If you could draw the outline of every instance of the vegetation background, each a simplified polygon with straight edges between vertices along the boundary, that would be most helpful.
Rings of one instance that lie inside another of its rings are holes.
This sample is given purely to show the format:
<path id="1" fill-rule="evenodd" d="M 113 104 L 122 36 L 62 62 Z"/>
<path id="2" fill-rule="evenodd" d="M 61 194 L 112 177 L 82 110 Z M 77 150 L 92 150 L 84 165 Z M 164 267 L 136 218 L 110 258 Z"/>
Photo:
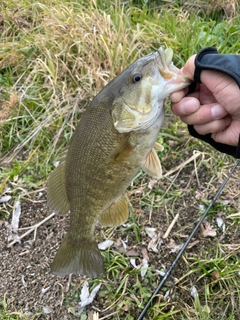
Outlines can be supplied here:
<path id="1" fill-rule="evenodd" d="M 166 148 L 160 155 L 164 171 L 163 181 L 158 182 L 150 180 L 143 172 L 138 175 L 129 189 L 129 197 L 133 206 L 129 224 L 115 229 L 99 229 L 99 241 L 113 237 L 116 246 L 104 252 L 107 274 L 104 279 L 88 280 L 91 289 L 101 282 L 102 286 L 94 302 L 79 316 L 77 310 L 83 279 L 74 276 L 71 280 L 62 279 L 57 282 L 65 290 L 54 289 L 43 297 L 40 289 L 57 280 L 52 276 L 46 275 L 54 252 L 44 251 L 47 247 L 56 249 L 65 230 L 64 217 L 56 217 L 35 235 L 40 240 L 28 248 L 29 257 L 23 261 L 26 248 L 7 248 L 7 222 L 11 223 L 11 215 L 17 200 L 21 200 L 22 208 L 21 227 L 32 226 L 48 215 L 46 201 L 46 181 L 61 151 L 67 144 L 83 112 L 92 98 L 105 85 L 135 60 L 155 50 L 162 44 L 174 49 L 174 65 L 181 67 L 188 57 L 207 46 L 214 46 L 222 53 L 240 54 L 240 9 L 237 0 L 227 1 L 216 0 L 212 1 L 131 0 L 127 1 L 111 0 L 41 0 L 1 0 L 0 8 L 0 196 L 11 196 L 10 200 L 0 204 L 1 265 L 0 274 L 0 319 L 136 319 L 161 279 L 161 270 L 165 272 L 174 258 L 174 253 L 169 254 L 169 245 L 174 251 L 175 243 L 182 243 L 200 216 L 203 209 L 209 202 L 234 162 L 230 157 L 220 154 L 205 144 L 190 137 L 185 126 L 171 114 L 169 106 L 159 140 Z M 147 314 L 145 319 L 240 319 L 240 309 L 239 222 L 239 175 L 237 172 L 212 211 L 208 220 L 218 233 L 210 239 L 199 234 L 195 240 L 200 242 L 184 255 L 173 276 L 178 279 L 176 284 L 170 279 Z M 141 277 L 140 270 L 131 265 L 129 255 L 122 252 L 117 244 L 125 239 L 122 235 L 128 235 L 128 248 L 141 253 L 136 258 L 138 263 L 142 262 L 143 248 L 150 241 L 144 227 L 151 227 L 159 234 L 166 229 L 177 212 L 181 215 L 170 236 L 165 241 L 159 254 L 148 252 L 149 269 L 145 278 Z M 21 281 L 16 264 L 26 264 L 37 251 L 39 262 L 44 254 L 46 262 L 44 274 L 39 273 L 39 289 Z M 216 224 L 216 217 L 222 217 L 226 226 L 225 232 Z M 56 243 L 49 236 L 51 232 L 55 235 Z M 193 287 L 197 290 L 198 294 L 190 294 Z M 28 303 L 30 298 L 34 297 L 34 303 Z M 41 206 L 41 216 L 37 215 Z"/>

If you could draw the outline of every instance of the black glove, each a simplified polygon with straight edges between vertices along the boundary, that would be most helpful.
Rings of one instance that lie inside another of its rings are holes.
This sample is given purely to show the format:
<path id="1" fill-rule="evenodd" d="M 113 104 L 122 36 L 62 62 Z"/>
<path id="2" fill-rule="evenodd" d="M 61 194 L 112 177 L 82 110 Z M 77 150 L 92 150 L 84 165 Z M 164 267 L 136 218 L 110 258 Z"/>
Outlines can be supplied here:
<path id="1" fill-rule="evenodd" d="M 226 74 L 235 80 L 240 88 L 240 55 L 224 54 L 219 54 L 215 48 L 211 47 L 208 47 L 201 50 L 197 55 L 195 59 L 195 66 L 194 81 L 189 88 L 189 92 L 194 92 L 197 83 L 201 83 L 200 76 L 202 70 L 212 70 L 219 71 Z M 240 136 L 239 139 L 238 146 L 236 147 L 221 143 L 217 142 L 211 138 L 211 134 L 202 135 L 196 132 L 193 125 L 188 125 L 188 129 L 190 134 L 195 137 L 200 139 L 208 143 L 212 146 L 219 151 L 227 154 L 232 156 L 236 158 L 240 158 Z M 239 100 L 240 98 L 240 91 L 239 93 Z"/>

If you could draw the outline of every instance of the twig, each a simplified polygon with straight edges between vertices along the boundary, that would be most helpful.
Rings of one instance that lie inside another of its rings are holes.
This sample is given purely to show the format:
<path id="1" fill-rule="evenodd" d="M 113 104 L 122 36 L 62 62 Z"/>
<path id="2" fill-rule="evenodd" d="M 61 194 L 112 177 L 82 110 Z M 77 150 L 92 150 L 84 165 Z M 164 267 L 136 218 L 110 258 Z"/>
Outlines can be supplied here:
<path id="1" fill-rule="evenodd" d="M 35 231 L 34 237 L 34 241 L 36 237 L 36 232 L 37 228 L 38 228 L 47 221 L 49 220 L 57 214 L 53 212 L 53 213 L 40 222 L 33 226 L 26 232 L 19 237 L 16 237 L 18 238 L 14 240 L 7 246 L 8 248 L 12 246 L 17 242 L 32 232 Z"/>
<path id="2" fill-rule="evenodd" d="M 153 204 L 155 199 L 155 196 L 153 195 L 151 203 L 150 211 L 149 215 L 149 219 L 148 223 L 151 224 L 151 220 L 153 208 Z"/>
<path id="3" fill-rule="evenodd" d="M 164 175 L 162 176 L 165 177 L 169 176 L 176 171 L 180 170 L 186 165 L 197 158 L 198 157 L 202 154 L 204 153 L 201 152 L 198 152 L 194 153 L 192 157 L 191 157 L 187 160 L 173 169 L 169 171 Z"/>
<path id="4" fill-rule="evenodd" d="M 178 212 L 169 226 L 167 230 L 163 236 L 162 238 L 166 239 L 169 235 L 169 234 L 171 231 L 176 222 L 179 217 L 179 213 Z"/>

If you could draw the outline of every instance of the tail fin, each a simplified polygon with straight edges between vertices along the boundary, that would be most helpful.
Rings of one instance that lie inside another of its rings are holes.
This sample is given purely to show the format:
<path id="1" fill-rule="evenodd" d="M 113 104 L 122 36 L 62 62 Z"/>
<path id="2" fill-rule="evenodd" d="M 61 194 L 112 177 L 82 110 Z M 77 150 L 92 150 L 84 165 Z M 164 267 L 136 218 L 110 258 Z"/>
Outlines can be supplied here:
<path id="1" fill-rule="evenodd" d="M 70 241 L 67 235 L 66 235 L 55 257 L 51 267 L 51 272 L 55 275 L 65 275 L 73 273 L 84 275 L 88 277 L 95 278 L 100 277 L 104 275 L 104 265 L 103 258 L 99 249 L 96 242 L 90 240 L 84 239 L 80 245 L 76 245 L 73 241 Z"/>

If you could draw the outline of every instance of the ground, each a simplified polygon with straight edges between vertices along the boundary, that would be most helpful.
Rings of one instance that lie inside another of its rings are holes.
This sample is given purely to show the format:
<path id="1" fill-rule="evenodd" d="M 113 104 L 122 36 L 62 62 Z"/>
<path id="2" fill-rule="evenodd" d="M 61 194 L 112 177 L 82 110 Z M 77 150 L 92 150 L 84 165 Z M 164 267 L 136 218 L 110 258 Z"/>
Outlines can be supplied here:
<path id="1" fill-rule="evenodd" d="M 131 203 L 129 221 L 125 225 L 115 228 L 96 227 L 96 236 L 98 243 L 110 238 L 114 243 L 112 247 L 103 252 L 106 266 L 106 276 L 101 279 L 89 282 L 91 287 L 101 282 L 102 286 L 94 300 L 79 317 L 91 319 L 136 319 L 163 276 L 155 270 L 167 271 L 178 253 L 170 250 L 184 243 L 218 189 L 221 183 L 233 165 L 233 160 L 225 156 L 221 172 L 216 172 L 211 165 L 218 159 L 222 162 L 222 157 L 211 148 L 199 143 L 200 152 L 191 150 L 191 139 L 184 130 L 179 134 L 184 136 L 181 142 L 177 140 L 169 141 L 173 149 L 167 151 L 162 158 L 163 178 L 157 182 L 142 173 L 128 189 L 128 196 Z M 199 291 L 200 306 L 205 307 L 210 319 L 216 319 L 216 315 L 223 312 L 222 306 L 215 303 L 203 306 L 205 291 L 219 290 L 219 299 L 226 302 L 226 320 L 228 314 L 234 314 L 236 319 L 240 319 L 239 296 L 239 287 L 235 289 L 234 284 L 239 286 L 240 278 L 239 273 L 226 275 L 227 263 L 239 264 L 240 224 L 233 219 L 239 211 L 239 180 L 240 168 L 237 169 L 206 219 L 217 233 L 213 236 L 203 237 L 203 230 L 199 230 L 191 241 L 192 247 L 187 249 L 164 286 L 145 319 L 182 319 L 181 310 L 186 309 L 193 317 L 197 316 L 201 319 L 209 319 L 197 315 L 196 299 L 191 296 L 190 290 L 193 285 Z M 9 248 L 8 236 L 10 231 L 11 214 L 0 221 L 1 280 L 0 285 L 0 296 L 2 300 L 2 308 L 12 312 L 22 313 L 24 319 L 76 319 L 79 306 L 81 288 L 85 279 L 77 275 L 58 277 L 50 274 L 50 265 L 68 227 L 69 216 L 55 216 L 48 220 L 31 233 Z M 28 231 L 20 229 L 34 226 L 53 213 L 47 208 L 46 195 L 46 184 L 41 189 L 29 190 L 20 198 L 21 212 L 18 236 Z M 153 227 L 159 241 L 156 253 L 149 248 L 150 238 L 146 231 L 146 227 Z M 136 258 L 135 264 L 139 265 L 144 257 L 148 260 L 149 269 L 142 279 L 140 272 L 131 263 L 130 258 Z M 164 239 L 164 234 L 176 214 L 180 214 L 168 237 Z M 225 233 L 217 226 L 216 217 L 222 217 L 226 225 Z M 12 199 L 7 203 L 1 205 L 2 213 L 7 211 L 12 212 Z M 235 282 L 228 282 L 225 277 L 234 277 Z M 190 161 L 194 154 L 195 160 Z M 230 255 L 232 261 L 227 261 Z"/>

